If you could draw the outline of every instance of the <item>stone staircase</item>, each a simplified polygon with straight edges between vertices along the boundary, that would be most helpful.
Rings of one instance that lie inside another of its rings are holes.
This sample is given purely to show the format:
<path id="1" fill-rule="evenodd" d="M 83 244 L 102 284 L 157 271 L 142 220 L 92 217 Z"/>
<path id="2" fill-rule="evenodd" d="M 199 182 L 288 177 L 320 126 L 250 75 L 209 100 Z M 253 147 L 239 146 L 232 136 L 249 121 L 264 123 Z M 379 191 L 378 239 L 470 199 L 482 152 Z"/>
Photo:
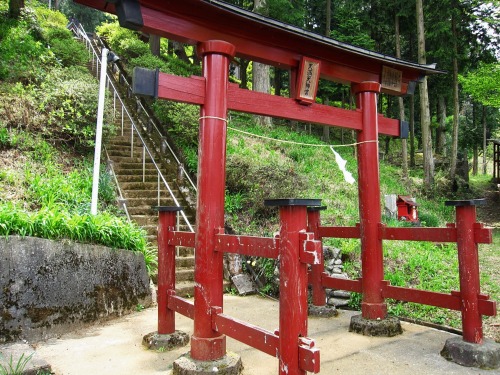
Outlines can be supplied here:
<path id="1" fill-rule="evenodd" d="M 146 151 L 143 169 L 143 156 L 144 148 L 142 142 L 135 131 L 133 146 L 131 146 L 131 132 L 132 126 L 131 121 L 126 115 L 123 120 L 123 133 L 121 132 L 122 122 L 121 117 L 116 118 L 116 125 L 119 134 L 107 141 L 105 148 L 125 201 L 126 207 L 131 219 L 146 231 L 148 240 L 152 246 L 157 247 L 157 236 L 158 214 L 152 207 L 157 206 L 175 206 L 174 200 L 161 180 L 158 200 L 158 170 Z M 176 291 L 179 296 L 192 296 L 194 292 L 194 248 L 178 247 L 176 259 Z M 173 163 L 159 163 L 160 158 L 154 155 L 158 166 L 172 191 L 182 206 L 186 207 L 187 203 L 177 188 L 177 166 Z M 189 227 L 180 218 L 178 230 L 189 231 Z M 192 226 L 195 221 L 194 213 L 185 213 Z M 155 149 L 152 145 L 146 145 L 152 154 Z M 155 274 L 152 278 L 155 282 Z M 147 138 L 143 135 L 146 142 Z"/>

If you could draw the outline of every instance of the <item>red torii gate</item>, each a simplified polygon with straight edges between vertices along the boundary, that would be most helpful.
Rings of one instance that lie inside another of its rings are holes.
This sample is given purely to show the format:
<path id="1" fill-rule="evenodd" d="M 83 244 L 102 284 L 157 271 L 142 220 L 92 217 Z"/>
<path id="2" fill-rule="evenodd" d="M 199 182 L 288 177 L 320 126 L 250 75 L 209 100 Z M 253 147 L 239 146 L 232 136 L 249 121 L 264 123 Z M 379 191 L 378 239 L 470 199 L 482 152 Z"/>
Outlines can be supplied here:
<path id="1" fill-rule="evenodd" d="M 382 239 L 424 240 L 432 238 L 457 240 L 457 228 L 397 232 L 381 225 L 380 191 L 378 156 L 378 134 L 405 137 L 407 130 L 401 121 L 385 118 L 377 113 L 377 95 L 382 92 L 394 95 L 412 94 L 415 82 L 425 75 L 437 73 L 433 66 L 411 63 L 344 44 L 289 26 L 214 0 L 153 1 L 149 0 L 75 0 L 80 3 L 105 11 L 117 14 L 122 26 L 196 45 L 203 62 L 203 77 L 186 78 L 139 70 L 136 91 L 161 98 L 201 105 L 199 144 L 197 230 L 196 235 L 173 231 L 172 213 L 160 213 L 159 246 L 172 257 L 174 245 L 190 245 L 196 247 L 194 306 L 171 293 L 175 283 L 172 269 L 163 275 L 159 299 L 159 330 L 171 332 L 174 328 L 173 311 L 180 312 L 194 319 L 194 332 L 191 344 L 191 358 L 207 362 L 225 356 L 225 336 L 219 332 L 249 329 L 261 342 L 251 342 L 265 352 L 272 353 L 279 350 L 281 374 L 303 374 L 307 371 L 319 371 L 319 353 L 307 337 L 307 317 L 303 315 L 304 305 L 301 297 L 297 307 L 302 313 L 295 314 L 289 301 L 280 302 L 280 309 L 287 309 L 297 323 L 273 335 L 225 316 L 222 312 L 222 255 L 226 251 L 277 257 L 277 247 L 282 255 L 292 253 L 296 257 L 281 265 L 288 270 L 301 296 L 307 273 L 307 264 L 320 264 L 320 248 L 312 235 L 305 233 L 308 225 L 306 206 L 320 204 L 315 200 L 296 200 L 274 201 L 269 204 L 280 206 L 281 230 L 279 240 L 223 235 L 224 218 L 226 119 L 228 109 L 357 130 L 360 219 L 360 226 L 351 228 L 323 228 L 310 220 L 310 226 L 315 227 L 319 236 L 355 237 L 361 239 L 363 279 L 344 283 L 345 289 L 362 292 L 362 318 L 372 321 L 384 321 L 388 315 L 384 298 L 406 296 L 406 290 L 389 286 L 384 282 Z M 291 99 L 244 90 L 228 83 L 229 61 L 235 55 L 287 69 L 291 72 Z M 446 307 L 459 308 L 465 294 L 473 300 L 466 334 L 468 341 L 478 343 L 482 341 L 480 314 L 494 315 L 495 305 L 479 294 L 478 274 L 472 276 L 474 285 L 460 297 L 418 291 L 411 296 L 418 302 L 444 298 Z M 314 103 L 314 97 L 298 83 L 304 78 L 309 88 L 318 77 L 351 85 L 356 98 L 358 110 L 350 111 Z M 491 242 L 491 232 L 475 224 L 475 210 L 465 222 L 469 238 L 461 241 L 471 247 L 480 242 Z M 319 275 L 322 286 L 338 284 Z M 171 258 L 167 263 L 163 253 L 160 267 L 174 264 Z M 304 65 L 310 68 L 309 72 L 301 70 Z M 284 284 L 282 293 L 289 293 Z"/>

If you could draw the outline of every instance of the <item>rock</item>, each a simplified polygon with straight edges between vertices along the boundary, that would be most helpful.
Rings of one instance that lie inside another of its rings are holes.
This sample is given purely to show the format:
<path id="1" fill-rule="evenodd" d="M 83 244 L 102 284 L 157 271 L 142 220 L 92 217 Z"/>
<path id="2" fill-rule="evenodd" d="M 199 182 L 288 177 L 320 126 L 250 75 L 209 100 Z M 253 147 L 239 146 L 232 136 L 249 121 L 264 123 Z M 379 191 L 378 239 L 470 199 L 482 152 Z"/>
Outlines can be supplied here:
<path id="1" fill-rule="evenodd" d="M 338 266 L 334 267 L 332 270 L 333 274 L 341 274 L 342 272 L 342 268 L 344 267 Z"/>
<path id="2" fill-rule="evenodd" d="M 351 295 L 351 293 L 343 290 L 334 290 L 331 295 L 334 297 L 339 298 L 349 299 Z"/>
<path id="3" fill-rule="evenodd" d="M 329 298 L 327 303 L 331 306 L 340 307 L 347 306 L 349 301 L 344 299 L 334 298 Z"/>

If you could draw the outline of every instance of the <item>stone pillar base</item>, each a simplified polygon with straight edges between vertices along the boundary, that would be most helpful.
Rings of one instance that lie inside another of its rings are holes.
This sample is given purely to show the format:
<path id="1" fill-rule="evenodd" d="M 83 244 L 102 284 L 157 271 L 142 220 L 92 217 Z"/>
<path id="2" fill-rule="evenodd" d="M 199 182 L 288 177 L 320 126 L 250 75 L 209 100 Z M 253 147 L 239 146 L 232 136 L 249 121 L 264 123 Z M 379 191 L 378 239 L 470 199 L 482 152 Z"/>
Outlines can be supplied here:
<path id="1" fill-rule="evenodd" d="M 169 351 L 173 349 L 187 345 L 189 341 L 189 336 L 187 333 L 177 330 L 171 334 L 160 334 L 156 331 L 148 334 L 144 336 L 142 342 L 144 346 L 148 349 L 153 350 L 165 350 Z"/>
<path id="2" fill-rule="evenodd" d="M 308 314 L 309 316 L 322 317 L 329 318 L 338 316 L 338 311 L 335 306 L 327 306 L 329 305 L 321 306 L 317 306 L 310 304 L 308 307 Z"/>
<path id="3" fill-rule="evenodd" d="M 404 333 L 403 332 L 399 318 L 394 317 L 386 317 L 385 319 L 377 320 L 364 319 L 361 315 L 352 316 L 349 328 L 349 332 L 353 332 L 362 334 L 366 336 L 391 337 Z"/>
<path id="4" fill-rule="evenodd" d="M 240 375 L 243 368 L 242 362 L 240 356 L 234 353 L 227 352 L 226 355 L 219 359 L 211 361 L 200 361 L 192 359 L 188 353 L 178 358 L 173 364 L 172 375 L 212 375 L 216 374 L 223 375 Z"/>
<path id="5" fill-rule="evenodd" d="M 454 337 L 447 340 L 444 347 L 441 352 L 441 355 L 448 360 L 454 362 L 463 366 L 480 368 L 489 370 L 492 369 L 496 369 L 500 367 L 500 344 L 488 339 L 484 339 L 482 344 L 471 343 L 463 341 L 462 337 Z"/>

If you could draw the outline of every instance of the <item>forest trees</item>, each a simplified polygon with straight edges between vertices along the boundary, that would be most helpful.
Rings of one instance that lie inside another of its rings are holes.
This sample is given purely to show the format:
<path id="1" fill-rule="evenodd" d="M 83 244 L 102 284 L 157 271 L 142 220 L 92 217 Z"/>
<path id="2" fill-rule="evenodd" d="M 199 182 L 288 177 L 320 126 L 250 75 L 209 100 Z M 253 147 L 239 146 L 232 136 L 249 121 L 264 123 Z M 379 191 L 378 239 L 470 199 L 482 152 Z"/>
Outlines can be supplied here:
<path id="1" fill-rule="evenodd" d="M 303 14 L 303 24 L 294 19 L 294 24 L 321 35 L 328 35 L 335 39 L 386 54 L 399 56 L 404 59 L 424 63 L 437 63 L 437 68 L 446 73 L 422 79 L 413 98 L 404 101 L 406 106 L 393 105 L 392 98 L 381 98 L 381 111 L 392 117 L 405 117 L 415 125 L 414 138 L 409 140 L 410 160 L 415 164 L 415 152 L 422 152 L 425 187 L 431 188 L 433 184 L 435 159 L 439 158 L 439 166 L 454 182 L 458 154 L 473 155 L 476 165 L 478 144 L 483 150 L 483 166 L 486 159 L 485 140 L 498 129 L 498 113 L 488 101 L 494 89 L 484 86 L 482 91 L 474 73 L 487 63 L 489 69 L 498 68 L 497 51 L 493 48 L 497 45 L 500 14 L 498 1 L 486 3 L 476 0 L 418 0 L 414 3 L 403 1 L 362 0 L 355 2 L 344 0 L 266 0 L 266 7 L 272 11 L 269 16 L 290 23 L 291 7 L 295 16 Z M 345 103 L 344 90 L 323 81 L 319 91 L 329 93 L 318 97 L 334 105 Z M 235 0 L 229 2 L 249 9 L 261 1 Z M 393 142 L 403 159 L 400 165 L 405 166 L 406 150 L 402 143 Z M 420 106 L 420 111 L 413 111 L 413 104 Z M 458 76 L 469 77 L 459 82 Z M 397 24 L 399 33 L 394 32 Z M 499 81 L 490 79 L 491 84 Z M 284 11 L 276 12 L 281 7 Z"/>

